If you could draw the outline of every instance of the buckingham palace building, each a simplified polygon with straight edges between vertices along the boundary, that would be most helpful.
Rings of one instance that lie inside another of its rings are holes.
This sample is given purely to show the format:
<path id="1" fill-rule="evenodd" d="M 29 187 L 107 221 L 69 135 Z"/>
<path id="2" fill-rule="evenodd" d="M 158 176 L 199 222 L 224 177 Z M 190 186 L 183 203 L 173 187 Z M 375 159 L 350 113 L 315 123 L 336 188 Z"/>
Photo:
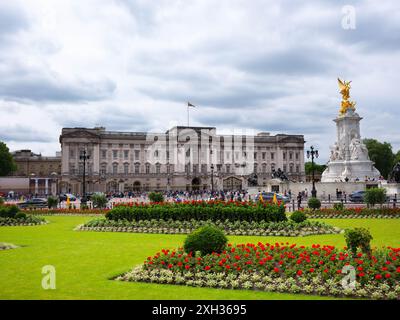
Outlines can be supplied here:
<path id="1" fill-rule="evenodd" d="M 304 135 L 271 134 L 264 132 L 248 134 L 244 132 L 236 132 L 226 135 L 218 135 L 215 127 L 198 127 L 178 126 L 172 128 L 164 133 L 107 131 L 104 127 L 86 128 L 63 128 L 60 138 L 61 150 L 61 171 L 60 192 L 81 194 L 83 177 L 83 161 L 81 156 L 84 150 L 88 158 L 85 163 L 85 180 L 87 192 L 119 192 L 165 190 L 232 190 L 247 189 L 251 180 L 252 186 L 265 186 L 275 175 L 277 171 L 284 172 L 289 181 L 305 181 L 304 158 Z"/>

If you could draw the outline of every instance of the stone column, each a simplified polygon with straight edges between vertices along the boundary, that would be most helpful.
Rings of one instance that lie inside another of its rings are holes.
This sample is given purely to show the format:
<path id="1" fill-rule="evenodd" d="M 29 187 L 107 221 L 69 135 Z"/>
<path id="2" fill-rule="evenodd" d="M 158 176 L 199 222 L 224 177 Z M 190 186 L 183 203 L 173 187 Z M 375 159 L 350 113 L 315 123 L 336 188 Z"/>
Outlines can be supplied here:
<path id="1" fill-rule="evenodd" d="M 35 195 L 38 193 L 38 180 L 40 179 L 36 178 L 35 179 L 35 193 L 34 191 Z"/>
<path id="2" fill-rule="evenodd" d="M 50 179 L 46 178 L 45 178 L 45 195 L 48 195 L 48 186 L 49 188 L 48 181 Z"/>
<path id="3" fill-rule="evenodd" d="M 98 175 L 99 174 L 100 162 L 100 156 L 99 152 L 100 152 L 99 148 L 99 144 L 95 144 L 93 150 L 93 173 L 94 175 Z"/>
<path id="4" fill-rule="evenodd" d="M 63 175 L 65 174 L 69 174 L 69 145 L 65 143 L 63 143 L 62 146 L 62 152 L 61 150 L 62 158 L 62 164 L 61 171 Z"/>

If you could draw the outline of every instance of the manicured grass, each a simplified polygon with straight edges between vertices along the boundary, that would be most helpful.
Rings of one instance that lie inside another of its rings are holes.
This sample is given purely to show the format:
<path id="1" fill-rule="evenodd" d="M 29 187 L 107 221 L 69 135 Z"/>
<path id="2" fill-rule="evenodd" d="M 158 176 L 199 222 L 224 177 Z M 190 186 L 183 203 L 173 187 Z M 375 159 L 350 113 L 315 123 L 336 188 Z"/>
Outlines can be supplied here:
<path id="1" fill-rule="evenodd" d="M 77 232 L 72 229 L 78 225 L 88 221 L 93 217 L 73 216 L 49 216 L 45 218 L 51 222 L 49 225 L 20 227 L 0 227 L 0 242 L 12 243 L 21 247 L 16 249 L 0 251 L 0 299 L 326 299 L 326 297 L 260 292 L 241 290 L 228 290 L 186 287 L 182 286 L 119 282 L 108 279 L 131 269 L 135 265 L 140 264 L 149 256 L 164 248 L 176 248 L 183 243 L 185 235 L 170 235 L 90 232 Z M 400 248 L 400 220 L 384 219 L 331 219 L 324 222 L 343 228 L 360 226 L 369 228 L 374 237 L 373 246 L 389 245 Z M 316 243 L 341 246 L 345 244 L 343 235 L 326 235 L 298 238 L 248 236 L 244 237 L 228 237 L 231 243 L 262 242 L 287 242 L 308 245 Z M 56 269 L 56 290 L 44 290 L 41 286 L 42 277 L 41 270 L 44 265 L 53 265 Z"/>

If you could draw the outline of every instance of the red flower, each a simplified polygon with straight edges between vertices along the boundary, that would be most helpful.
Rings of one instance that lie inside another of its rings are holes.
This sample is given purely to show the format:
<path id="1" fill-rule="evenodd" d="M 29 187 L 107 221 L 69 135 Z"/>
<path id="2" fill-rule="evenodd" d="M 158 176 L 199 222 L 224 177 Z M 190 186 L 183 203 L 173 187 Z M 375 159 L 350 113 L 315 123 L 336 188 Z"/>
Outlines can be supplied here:
<path id="1" fill-rule="evenodd" d="M 226 265 L 225 268 L 229 270 L 231 268 L 230 265 Z"/>
<path id="2" fill-rule="evenodd" d="M 211 267 L 210 266 L 206 266 L 204 269 L 207 271 L 208 269 L 209 271 Z"/>
<path id="3" fill-rule="evenodd" d="M 391 277 L 391 274 L 390 273 L 386 273 L 385 275 L 385 279 L 386 277 L 387 279 Z"/>
<path id="4" fill-rule="evenodd" d="M 396 272 L 400 273 L 400 268 L 399 266 L 396 270 Z"/>
<path id="5" fill-rule="evenodd" d="M 315 269 L 314 268 L 310 268 L 309 271 L 311 273 L 315 271 Z"/>
<path id="6" fill-rule="evenodd" d="M 276 267 L 272 270 L 276 273 L 277 273 L 281 270 L 280 269 Z"/>
<path id="7" fill-rule="evenodd" d="M 382 279 L 382 275 L 378 274 L 375 276 L 375 279 L 379 280 Z"/>
<path id="8" fill-rule="evenodd" d="M 189 265 L 185 265 L 185 269 L 187 270 L 191 267 Z"/>
<path id="9" fill-rule="evenodd" d="M 319 264 L 322 265 L 324 264 L 324 261 L 320 260 L 322 261 L 319 261 Z"/>
<path id="10" fill-rule="evenodd" d="M 303 272 L 302 270 L 298 270 L 297 273 L 298 276 L 300 276 L 304 273 Z"/>
<path id="11" fill-rule="evenodd" d="M 171 264 L 169 264 L 168 267 L 170 269 L 174 266 Z"/>

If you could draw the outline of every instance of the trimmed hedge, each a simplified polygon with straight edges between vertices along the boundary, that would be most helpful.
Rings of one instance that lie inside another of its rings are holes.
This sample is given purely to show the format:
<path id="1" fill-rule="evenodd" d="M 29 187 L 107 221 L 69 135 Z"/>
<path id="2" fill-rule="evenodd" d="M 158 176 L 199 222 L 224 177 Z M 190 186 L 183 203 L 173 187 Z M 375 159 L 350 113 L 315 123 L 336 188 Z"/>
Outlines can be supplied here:
<path id="1" fill-rule="evenodd" d="M 192 219 L 199 220 L 208 220 L 215 221 L 219 220 L 240 221 L 264 221 L 269 222 L 288 221 L 285 213 L 285 209 L 284 205 L 266 204 L 231 203 L 217 202 L 198 202 L 194 203 L 176 203 L 154 204 L 137 204 L 130 206 L 121 205 L 114 208 L 105 215 L 108 220 L 124 220 L 133 221 L 157 219 L 187 221 Z"/>

